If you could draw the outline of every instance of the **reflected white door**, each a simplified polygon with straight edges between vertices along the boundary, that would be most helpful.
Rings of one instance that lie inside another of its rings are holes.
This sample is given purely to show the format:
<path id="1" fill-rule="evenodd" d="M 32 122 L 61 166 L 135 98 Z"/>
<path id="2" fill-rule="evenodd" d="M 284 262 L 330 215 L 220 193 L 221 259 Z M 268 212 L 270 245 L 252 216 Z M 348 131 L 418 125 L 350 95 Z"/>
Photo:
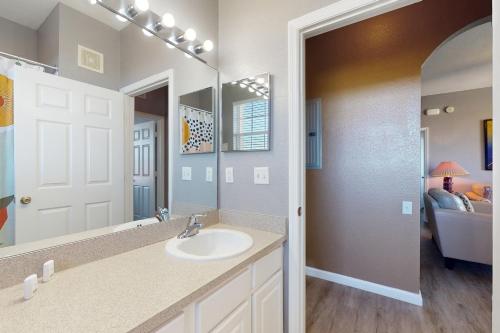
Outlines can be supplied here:
<path id="1" fill-rule="evenodd" d="M 133 193 L 134 220 L 138 220 L 154 216 L 155 212 L 156 193 L 155 180 L 155 121 L 149 121 L 134 125 L 134 144 Z"/>
<path id="2" fill-rule="evenodd" d="M 76 81 L 27 69 L 16 69 L 14 81 L 15 133 L 15 161 L 16 215 L 15 232 L 16 244 L 122 223 L 124 218 L 124 97 L 121 93 Z M 31 203 L 25 205 L 21 201 L 21 197 L 31 197 Z"/>

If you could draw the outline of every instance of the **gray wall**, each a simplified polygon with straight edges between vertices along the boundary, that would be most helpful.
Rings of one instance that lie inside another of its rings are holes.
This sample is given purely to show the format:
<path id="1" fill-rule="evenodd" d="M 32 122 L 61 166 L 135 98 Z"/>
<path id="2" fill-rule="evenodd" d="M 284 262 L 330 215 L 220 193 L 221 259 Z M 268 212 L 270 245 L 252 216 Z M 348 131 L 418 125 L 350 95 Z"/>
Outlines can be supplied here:
<path id="1" fill-rule="evenodd" d="M 37 35 L 36 31 L 4 18 L 0 17 L 0 51 L 12 54 L 32 60 L 38 60 L 37 49 Z"/>
<path id="2" fill-rule="evenodd" d="M 167 48 L 165 44 L 158 39 L 145 37 L 140 29 L 131 25 L 121 31 L 121 83 L 122 87 L 155 74 L 171 69 L 174 71 L 174 96 L 168 97 L 173 99 L 174 107 L 172 111 L 174 115 L 174 141 L 170 146 L 174 154 L 173 166 L 174 172 L 173 187 L 174 213 L 187 213 L 197 211 L 201 208 L 209 207 L 213 208 L 217 207 L 217 153 L 186 155 L 180 155 L 180 148 L 179 113 L 177 108 L 180 96 L 209 87 L 217 87 L 218 77 L 217 71 L 193 59 L 188 59 L 181 52 Z M 213 21 L 213 17 L 217 17 L 217 1 L 204 1 L 198 2 L 200 6 L 189 9 L 193 16 L 192 20 L 205 27 L 206 20 Z M 181 170 L 183 166 L 192 167 L 192 181 L 181 181 Z M 207 25 L 206 37 L 216 41 L 217 29 L 216 25 Z M 213 182 L 205 182 L 205 168 L 208 166 L 212 167 L 214 172 Z M 204 57 L 213 61 L 217 58 L 217 51 Z"/>
<path id="3" fill-rule="evenodd" d="M 59 64 L 61 76 L 73 79 L 103 87 L 116 90 L 120 88 L 120 32 L 115 30 L 108 26 L 67 6 L 59 4 L 60 10 L 59 52 Z M 92 49 L 104 54 L 104 73 L 102 74 L 85 69 L 78 66 L 78 44 Z M 144 52 L 142 56 L 148 56 Z"/>
<path id="4" fill-rule="evenodd" d="M 271 1 L 219 0 L 219 67 L 222 83 L 267 72 L 271 72 L 272 78 L 271 152 L 240 152 L 220 153 L 220 208 L 225 209 L 233 209 L 286 216 L 288 207 L 288 123 L 287 90 L 288 71 L 287 64 L 287 21 L 335 2 L 331 0 L 318 0 L 298 1 L 276 0 Z M 269 166 L 270 178 L 270 185 L 253 185 L 253 170 L 254 166 Z M 224 171 L 226 167 L 234 167 L 234 183 L 226 184 L 224 180 Z"/>
<path id="5" fill-rule="evenodd" d="M 59 64 L 59 19 L 60 7 L 59 5 L 54 8 L 50 14 L 42 24 L 39 28 L 37 32 L 38 44 L 38 61 L 45 64 L 56 66 Z"/>
<path id="6" fill-rule="evenodd" d="M 492 171 L 485 170 L 484 163 L 484 141 L 483 120 L 492 118 L 492 88 L 487 88 L 464 91 L 422 97 L 422 110 L 430 108 L 442 108 L 449 105 L 455 107 L 456 111 L 450 115 L 443 112 L 438 116 L 428 116 L 422 115 L 422 127 L 429 127 L 429 167 L 431 172 L 441 161 L 455 161 L 470 172 L 470 176 L 454 177 L 454 190 L 462 192 L 471 191 L 471 184 L 476 183 L 492 184 Z M 442 178 L 431 178 L 429 180 L 429 187 L 442 187 Z"/>

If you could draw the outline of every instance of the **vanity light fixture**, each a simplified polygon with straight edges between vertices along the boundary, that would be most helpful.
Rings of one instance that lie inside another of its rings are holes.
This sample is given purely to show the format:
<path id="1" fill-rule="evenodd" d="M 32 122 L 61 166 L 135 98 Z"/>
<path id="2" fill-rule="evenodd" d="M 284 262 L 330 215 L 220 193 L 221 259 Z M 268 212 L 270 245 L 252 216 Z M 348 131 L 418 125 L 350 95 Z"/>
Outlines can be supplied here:
<path id="1" fill-rule="evenodd" d="M 118 21 L 122 22 L 126 22 L 128 20 L 123 17 L 123 16 L 116 14 L 115 16 Z M 126 14 L 124 9 L 120 9 L 119 12 L 121 14 L 125 16 Z"/>
<path id="2" fill-rule="evenodd" d="M 135 8 L 139 11 L 147 11 L 149 8 L 149 1 L 147 0 L 135 0 L 134 5 Z"/>
<path id="3" fill-rule="evenodd" d="M 147 28 L 143 28 L 142 31 L 145 36 L 149 37 L 153 36 L 153 34 L 147 30 L 148 29 L 152 29 L 151 28 L 149 25 Z"/>
<path id="4" fill-rule="evenodd" d="M 162 22 L 163 26 L 164 26 L 168 28 L 173 28 L 175 25 L 175 20 L 174 16 L 170 13 L 165 13 L 162 17 Z"/>
<path id="5" fill-rule="evenodd" d="M 127 16 L 131 18 L 133 18 L 138 15 L 138 12 L 133 5 L 130 5 L 127 9 Z"/>
<path id="6" fill-rule="evenodd" d="M 210 40 L 205 40 L 203 44 L 203 49 L 207 52 L 208 52 L 212 51 L 214 47 L 214 43 Z"/>

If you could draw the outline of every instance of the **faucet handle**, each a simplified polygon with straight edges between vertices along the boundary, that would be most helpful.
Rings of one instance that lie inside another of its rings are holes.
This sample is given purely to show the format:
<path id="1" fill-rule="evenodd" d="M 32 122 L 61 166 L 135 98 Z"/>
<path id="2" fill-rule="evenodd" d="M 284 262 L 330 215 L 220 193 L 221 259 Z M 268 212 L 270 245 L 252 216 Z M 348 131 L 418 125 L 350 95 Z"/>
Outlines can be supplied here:
<path id="1" fill-rule="evenodd" d="M 189 224 L 201 224 L 202 226 L 204 225 L 198 222 L 198 218 L 202 217 L 206 217 L 208 215 L 206 214 L 192 214 L 189 219 Z"/>

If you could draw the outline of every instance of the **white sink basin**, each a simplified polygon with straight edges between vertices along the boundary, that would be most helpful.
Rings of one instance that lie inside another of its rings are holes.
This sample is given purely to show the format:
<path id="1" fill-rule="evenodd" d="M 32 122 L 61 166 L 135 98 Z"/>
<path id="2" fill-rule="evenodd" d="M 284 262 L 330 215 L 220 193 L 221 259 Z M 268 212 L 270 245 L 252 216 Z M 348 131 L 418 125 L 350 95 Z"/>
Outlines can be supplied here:
<path id="1" fill-rule="evenodd" d="M 167 253 L 180 258 L 194 260 L 212 260 L 228 258 L 238 255 L 246 251 L 253 245 L 253 241 L 252 237 L 245 233 L 238 231 L 226 229 L 207 229 L 205 230 L 200 230 L 199 234 L 188 238 L 183 239 L 173 238 L 167 241 L 165 248 Z"/>

